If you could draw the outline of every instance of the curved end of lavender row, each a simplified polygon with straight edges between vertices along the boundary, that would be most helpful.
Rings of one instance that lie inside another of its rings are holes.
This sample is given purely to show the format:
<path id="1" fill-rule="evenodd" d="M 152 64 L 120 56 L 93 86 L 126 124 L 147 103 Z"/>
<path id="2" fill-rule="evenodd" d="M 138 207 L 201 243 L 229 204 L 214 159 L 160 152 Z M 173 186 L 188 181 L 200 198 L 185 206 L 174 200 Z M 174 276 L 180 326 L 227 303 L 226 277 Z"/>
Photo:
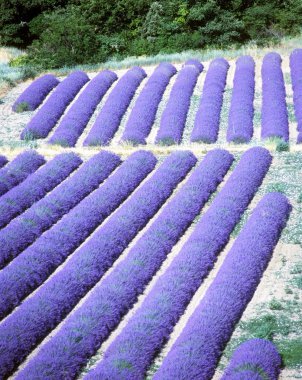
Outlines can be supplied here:
<path id="1" fill-rule="evenodd" d="M 7 164 L 8 162 L 7 158 L 5 156 L 1 155 L 0 156 L 0 168 L 1 168 Z"/>
<path id="2" fill-rule="evenodd" d="M 219 57 L 211 61 L 210 66 L 210 67 L 215 66 L 220 66 L 224 68 L 224 69 L 228 69 L 230 67 L 229 63 L 226 59 L 222 57 Z"/>
<path id="3" fill-rule="evenodd" d="M 32 82 L 21 94 L 13 104 L 12 109 L 15 112 L 32 111 L 36 109 L 42 102 L 52 89 L 57 86 L 60 82 L 54 75 L 50 74 L 46 74 Z"/>
<path id="4" fill-rule="evenodd" d="M 156 71 L 166 71 L 167 75 L 172 75 L 176 74 L 177 71 L 174 65 L 168 62 L 161 62 L 157 67 L 155 70 Z"/>
<path id="5" fill-rule="evenodd" d="M 280 64 L 282 61 L 282 59 L 279 53 L 275 52 L 270 52 L 265 55 L 263 59 L 263 64 L 267 63 L 265 62 L 270 62 L 270 65 L 273 62 L 277 64 Z"/>
<path id="6" fill-rule="evenodd" d="M 184 63 L 184 66 L 188 66 L 191 65 L 196 67 L 200 74 L 203 71 L 204 67 L 202 63 L 197 59 L 190 59 L 188 60 Z"/>
<path id="7" fill-rule="evenodd" d="M 236 62 L 236 66 L 246 66 L 255 67 L 255 62 L 253 58 L 249 55 L 244 55 L 240 57 L 239 57 Z"/>
<path id="8" fill-rule="evenodd" d="M 276 348 L 272 342 L 264 339 L 254 338 L 256 339 L 251 339 L 243 343 L 237 347 L 225 372 L 221 379 L 222 380 L 231 380 L 244 378 L 248 379 L 247 375 L 250 374 L 254 376 L 260 374 L 272 380 L 277 380 L 280 372 L 281 362 L 281 358 Z M 258 378 L 256 377 L 251 377 L 251 379 Z"/>
<path id="9" fill-rule="evenodd" d="M 127 74 L 133 73 L 137 77 L 142 79 L 146 77 L 147 75 L 144 69 L 139 66 L 135 66 L 133 67 L 129 70 Z"/>

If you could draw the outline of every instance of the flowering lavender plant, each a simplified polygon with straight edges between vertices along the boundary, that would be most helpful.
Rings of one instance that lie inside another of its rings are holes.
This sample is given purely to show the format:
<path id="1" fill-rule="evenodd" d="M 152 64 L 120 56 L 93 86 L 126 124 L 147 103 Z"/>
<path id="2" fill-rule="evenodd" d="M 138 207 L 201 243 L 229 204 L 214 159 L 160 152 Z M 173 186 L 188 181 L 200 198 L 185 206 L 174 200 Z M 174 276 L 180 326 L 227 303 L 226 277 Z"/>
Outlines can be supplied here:
<path id="1" fill-rule="evenodd" d="M 293 99 L 294 105 L 295 115 L 297 122 L 297 128 L 299 132 L 297 143 L 302 143 L 302 80 L 302 49 L 295 49 L 290 56 L 290 62 L 291 78 L 293 94 Z"/>
<path id="2" fill-rule="evenodd" d="M 155 375 L 154 380 L 164 379 L 168 380 L 177 379 L 181 380 L 198 378 L 205 379 L 211 379 L 220 356 L 244 310 L 251 299 L 258 285 L 270 259 L 281 232 L 285 225 L 291 209 L 290 205 L 286 197 L 280 193 L 268 193 L 259 203 L 236 240 L 208 290 L 164 360 L 162 365 Z"/>
<path id="3" fill-rule="evenodd" d="M 93 291 L 82 305 L 66 321 L 63 327 L 39 352 L 19 376 L 23 378 L 42 378 L 46 376 L 55 378 L 62 377 L 74 378 L 91 355 L 107 337 L 114 327 L 118 324 L 122 317 L 132 306 L 165 259 L 168 253 L 200 211 L 228 170 L 233 160 L 232 155 L 226 151 L 220 150 L 213 150 L 207 154 L 183 186 L 163 209 L 159 216 L 129 252 L 127 256 Z"/>
<path id="4" fill-rule="evenodd" d="M 155 173 L 119 209 L 81 248 L 74 253 L 64 268 L 59 271 L 32 296 L 26 301 L 8 318 L 0 325 L 0 360 L 1 364 L 0 375 L 6 376 L 54 326 L 58 324 L 92 286 L 94 286 L 136 235 L 154 215 L 170 195 L 177 184 L 195 164 L 196 159 L 191 152 L 178 152 L 169 156 Z M 1 340 L 5 346 L 5 350 L 2 349 Z M 44 307 L 40 308 L 42 300 Z"/>
<path id="5" fill-rule="evenodd" d="M 271 137 L 279 137 L 286 141 L 289 141 L 289 133 L 288 116 L 286 102 L 286 95 L 283 75 L 281 67 L 281 63 L 282 59 L 278 53 L 273 52 L 266 55 L 263 60 L 261 73 L 262 77 L 262 99 L 261 122 L 261 136 L 263 139 Z"/>
<path id="6" fill-rule="evenodd" d="M 271 157 L 268 151 L 262 148 L 252 148 L 244 154 L 232 174 L 207 211 L 201 218 L 189 239 L 164 273 L 158 280 L 150 291 L 142 304 L 105 353 L 103 359 L 92 373 L 89 379 L 143 379 L 146 371 L 150 365 L 155 355 L 160 349 L 168 338 L 175 324 L 183 313 L 191 298 L 213 266 L 218 255 L 228 242 L 231 233 L 262 181 L 271 163 Z M 177 375 L 174 379 L 178 379 Z"/>
<path id="7" fill-rule="evenodd" d="M 32 139 L 45 138 L 53 128 L 63 114 L 66 108 L 74 98 L 79 91 L 89 80 L 87 74 L 81 71 L 76 71 L 72 73 L 60 83 L 42 106 L 33 117 L 22 132 L 21 135 L 21 139 Z"/>
<path id="8" fill-rule="evenodd" d="M 198 69 L 199 73 L 201 73 L 203 71 L 204 67 L 202 63 L 197 59 L 190 59 L 185 62 L 184 66 L 187 66 L 191 65 Z"/>
<path id="9" fill-rule="evenodd" d="M 251 339 L 239 345 L 235 351 L 227 368 L 221 380 L 232 380 L 236 379 L 251 380 L 256 378 L 252 376 L 259 376 L 260 379 L 266 378 L 272 380 L 277 380 L 280 372 L 281 362 L 281 358 L 276 348 L 272 342 L 264 339 L 254 338 L 256 339 Z"/>
<path id="10" fill-rule="evenodd" d="M 255 63 L 251 56 L 241 56 L 236 63 L 236 68 L 233 85 L 233 89 L 231 103 L 228 120 L 227 139 L 228 142 L 234 142 L 239 143 L 243 142 L 247 143 L 251 140 L 253 133 L 253 121 L 254 109 L 253 105 L 255 85 Z"/>
<path id="11" fill-rule="evenodd" d="M 37 79 L 28 86 L 17 99 L 14 103 L 12 107 L 13 111 L 17 112 L 28 111 L 32 111 L 36 109 L 43 101 L 49 93 L 55 87 L 60 83 L 58 79 L 53 75 L 47 74 Z"/>
<path id="12" fill-rule="evenodd" d="M 88 123 L 99 102 L 113 83 L 117 78 L 117 75 L 111 71 L 104 70 L 91 80 L 60 122 L 52 137 L 50 138 L 49 143 L 65 146 L 75 146 L 76 142 Z"/>
<path id="13" fill-rule="evenodd" d="M 4 167 L 0 169 L 0 196 L 4 194 L 18 184 L 25 180 L 28 176 L 36 171 L 45 161 L 43 157 L 33 150 L 28 150 L 30 151 L 25 151 L 17 156 L 15 159 L 10 162 Z"/>
<path id="14" fill-rule="evenodd" d="M 52 160 L 47 163 L 34 173 L 30 175 L 21 183 L 9 191 L 0 198 L 0 228 L 3 228 L 11 220 L 15 217 L 20 214 L 34 203 L 42 198 L 63 180 L 74 170 L 79 166 L 82 161 L 75 153 L 64 153 L 57 156 Z"/>
<path id="15" fill-rule="evenodd" d="M 46 279 L 93 231 L 100 224 L 124 201 L 154 167 L 156 163 L 155 157 L 149 152 L 140 151 L 133 154 L 95 191 L 84 199 L 58 222 L 31 245 L 8 266 L 0 272 L 0 290 L 4 296 L 0 301 L 0 318 L 5 315 L 21 302 L 23 298 L 38 286 L 42 284 Z M 34 270 L 35 276 L 31 276 Z"/>
<path id="16" fill-rule="evenodd" d="M 146 75 L 145 71 L 139 67 L 134 67 L 129 70 L 124 75 L 117 83 L 110 94 L 107 100 L 96 119 L 87 137 L 84 142 L 84 145 L 108 145 L 119 127 L 121 120 L 127 109 L 139 85 Z"/>
<path id="17" fill-rule="evenodd" d="M 148 80 L 137 99 L 128 119 L 125 130 L 122 137 L 122 141 L 128 141 L 136 145 L 139 144 L 146 144 L 146 138 L 150 132 L 155 119 L 157 110 L 163 94 L 171 78 L 176 72 L 175 68 L 172 64 L 166 63 L 161 63 L 154 71 Z"/>
<path id="18" fill-rule="evenodd" d="M 190 100 L 200 72 L 195 66 L 189 65 L 183 67 L 179 72 L 172 88 L 170 96 L 166 106 L 161 117 L 160 126 L 156 138 L 156 143 L 165 144 L 163 145 L 179 144 L 181 141 L 190 105 Z"/>
<path id="19" fill-rule="evenodd" d="M 97 188 L 120 163 L 120 158 L 112 153 L 103 151 L 94 156 L 79 168 L 73 175 L 52 191 L 47 196 L 36 203 L 16 219 L 12 220 L 7 226 L 0 231 L 0 267 L 2 267 L 9 261 L 14 258 L 23 250 L 37 239 L 41 234 L 55 223 L 65 214 L 76 205 L 92 191 Z"/>
<path id="20" fill-rule="evenodd" d="M 198 142 L 213 143 L 217 140 L 219 128 L 220 116 L 223 100 L 223 94 L 226 82 L 226 78 L 229 66 L 228 62 L 222 58 L 217 58 L 211 62 L 205 80 L 198 110 L 196 114 L 193 130 L 191 134 L 191 142 Z"/>

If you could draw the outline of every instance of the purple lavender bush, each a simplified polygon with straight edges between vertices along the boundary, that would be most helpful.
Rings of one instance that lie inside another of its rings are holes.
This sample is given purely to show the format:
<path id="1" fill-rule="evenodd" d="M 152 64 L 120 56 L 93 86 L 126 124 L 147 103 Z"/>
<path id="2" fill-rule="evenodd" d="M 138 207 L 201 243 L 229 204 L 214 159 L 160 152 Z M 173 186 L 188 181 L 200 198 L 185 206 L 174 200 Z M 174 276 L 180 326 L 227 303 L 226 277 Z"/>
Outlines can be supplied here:
<path id="1" fill-rule="evenodd" d="M 172 193 L 176 185 L 181 181 L 196 162 L 195 156 L 190 152 L 176 152 L 168 157 L 149 179 L 121 207 L 84 245 L 73 254 L 66 266 L 59 271 L 32 296 L 25 301 L 18 309 L 0 325 L 0 339 L 3 343 L 0 347 L 0 376 L 7 376 L 23 359 L 43 337 L 59 323 L 72 309 L 91 287 L 95 285 L 136 235 L 154 215 Z M 41 309 L 41 300 L 44 305 Z M 29 281 L 33 281 L 32 276 Z M 3 339 L 4 335 L 8 338 Z"/>
<path id="2" fill-rule="evenodd" d="M 262 99 L 261 122 L 261 137 L 264 139 L 272 137 L 278 137 L 286 141 L 289 141 L 289 133 L 288 116 L 286 102 L 286 96 L 284 80 L 281 65 L 282 60 L 279 54 L 274 52 L 265 55 L 263 60 L 261 73 L 262 77 Z"/>
<path id="3" fill-rule="evenodd" d="M 154 380 L 164 379 L 168 380 L 181 379 L 211 379 L 223 350 L 231 336 L 235 327 L 256 289 L 266 268 L 290 213 L 291 207 L 286 197 L 280 193 L 269 193 L 260 201 L 230 250 L 217 274 L 202 300 L 193 313 L 185 327 L 165 358 L 161 367 L 155 375 Z"/>
<path id="4" fill-rule="evenodd" d="M 0 196 L 1 196 L 18 184 L 25 180 L 28 176 L 36 171 L 39 167 L 45 163 L 45 159 L 34 150 L 28 150 L 30 151 L 25 151 L 17 156 L 15 159 L 10 162 L 4 167 L 0 169 Z"/>
<path id="5" fill-rule="evenodd" d="M 60 83 L 46 101 L 29 122 L 22 132 L 21 137 L 22 140 L 29 139 L 34 139 L 45 138 L 54 127 L 68 106 L 80 90 L 89 80 L 87 74 L 81 71 L 76 71 L 72 73 Z"/>
<path id="6" fill-rule="evenodd" d="M 196 114 L 193 130 L 191 134 L 191 142 L 199 142 L 212 143 L 216 142 L 218 136 L 221 110 L 223 102 L 223 95 L 226 83 L 227 74 L 229 67 L 229 63 L 223 58 L 217 58 L 211 62 L 205 80 L 198 110 Z"/>
<path id="7" fill-rule="evenodd" d="M 185 310 L 193 295 L 214 265 L 217 256 L 228 242 L 230 235 L 261 183 L 271 163 L 271 156 L 266 149 L 258 147 L 249 150 L 245 153 L 222 189 L 214 199 L 206 213 L 201 217 L 189 239 L 164 273 L 158 280 L 150 291 L 142 304 L 105 353 L 103 359 L 87 379 L 144 379 L 147 370 L 156 354 L 167 340 L 174 326 Z"/>
<path id="8" fill-rule="evenodd" d="M 117 76 L 113 71 L 105 70 L 100 73 L 89 82 L 87 86 L 74 103 L 60 122 L 52 137 L 50 138 L 49 143 L 65 146 L 75 146 L 76 143 L 79 137 L 87 125 L 98 104 L 112 84 L 117 78 Z"/>
<path id="9" fill-rule="evenodd" d="M 130 142 L 135 145 L 142 144 L 146 144 L 146 139 L 150 132 L 155 119 L 158 106 L 162 98 L 164 92 L 171 78 L 176 72 L 175 67 L 169 63 L 161 63 L 154 71 L 148 80 L 137 99 L 135 104 L 131 112 L 128 120 L 121 140 L 124 141 Z"/>
<path id="10" fill-rule="evenodd" d="M 170 96 L 166 106 L 161 117 L 159 130 L 158 130 L 156 138 L 156 143 L 166 145 L 179 144 L 181 141 L 190 105 L 190 100 L 199 75 L 199 71 L 194 65 L 189 65 L 183 67 L 179 72 L 172 88 Z"/>
<path id="11" fill-rule="evenodd" d="M 62 216 L 68 212 L 90 193 L 100 185 L 120 163 L 120 157 L 106 151 L 102 151 L 94 156 L 84 164 L 69 178 L 57 187 L 46 196 L 36 203 L 17 218 L 13 220 L 4 228 L 0 232 L 0 269 L 4 266 L 38 238 L 42 233 L 58 221 Z"/>
<path id="12" fill-rule="evenodd" d="M 59 377 L 75 378 L 81 368 L 120 321 L 122 317 L 133 305 L 139 295 L 165 260 L 167 255 L 200 211 L 228 170 L 233 160 L 232 155 L 226 151 L 217 149 L 208 153 L 204 159 L 193 172 L 188 180 L 167 205 L 163 209 L 158 217 L 130 251 L 127 256 L 93 291 L 82 305 L 67 319 L 63 326 L 50 342 L 44 345 L 38 354 L 20 374 L 20 378 L 51 378 L 55 379 Z"/>
<path id="13" fill-rule="evenodd" d="M 302 143 L 302 49 L 295 49 L 290 56 L 290 64 L 291 78 L 293 94 L 293 98 L 295 114 L 296 119 L 297 123 L 297 128 L 299 132 L 297 140 L 298 144 Z"/>
<path id="14" fill-rule="evenodd" d="M 137 89 L 141 82 L 146 76 L 145 71 L 139 67 L 133 67 L 124 74 L 122 78 L 121 77 L 113 89 L 95 121 L 87 137 L 84 141 L 84 145 L 89 146 L 104 145 L 108 145 L 116 132 L 125 113 Z"/>
<path id="15" fill-rule="evenodd" d="M 235 351 L 227 368 L 221 379 L 222 380 L 232 380 L 240 378 L 244 380 L 254 379 L 254 376 L 261 376 L 258 378 L 263 379 L 277 380 L 280 372 L 281 362 L 281 358 L 274 344 L 268 340 L 256 338 L 255 339 L 251 339 L 239 345 Z M 247 377 L 246 371 L 249 371 L 251 377 Z"/>
<path id="16" fill-rule="evenodd" d="M 0 168 L 1 168 L 7 164 L 8 162 L 7 158 L 5 156 L 1 155 L 0 156 Z"/>
<path id="17" fill-rule="evenodd" d="M 3 228 L 7 224 L 15 217 L 20 214 L 26 209 L 39 200 L 44 197 L 47 193 L 53 189 L 73 171 L 79 166 L 82 161 L 75 153 L 64 153 L 59 155 L 58 155 L 34 173 L 30 175 L 21 183 L 10 190 L 0 198 L 0 228 Z"/>
<path id="18" fill-rule="evenodd" d="M 191 65 L 197 68 L 200 74 L 203 71 L 204 67 L 202 63 L 197 59 L 190 59 L 185 62 L 184 66 L 188 66 Z"/>
<path id="19" fill-rule="evenodd" d="M 50 74 L 46 74 L 32 82 L 22 93 L 13 104 L 12 109 L 15 112 L 32 111 L 36 109 L 43 101 L 53 88 L 57 86 L 60 82 L 55 76 Z"/>
<path id="20" fill-rule="evenodd" d="M 42 284 L 53 271 L 113 212 L 136 188 L 155 166 L 156 160 L 152 153 L 140 151 L 130 156 L 99 188 L 84 199 L 57 223 L 47 231 L 12 262 L 0 272 L 0 290 L 4 296 L 0 301 L 0 318 L 6 315 L 37 287 Z"/>
<path id="21" fill-rule="evenodd" d="M 233 84 L 232 96 L 228 119 L 227 140 L 229 142 L 242 143 L 246 143 L 250 141 L 253 135 L 253 123 L 254 109 L 253 104 L 255 88 L 255 63 L 252 57 L 248 56 L 241 56 L 236 63 L 236 69 Z"/>

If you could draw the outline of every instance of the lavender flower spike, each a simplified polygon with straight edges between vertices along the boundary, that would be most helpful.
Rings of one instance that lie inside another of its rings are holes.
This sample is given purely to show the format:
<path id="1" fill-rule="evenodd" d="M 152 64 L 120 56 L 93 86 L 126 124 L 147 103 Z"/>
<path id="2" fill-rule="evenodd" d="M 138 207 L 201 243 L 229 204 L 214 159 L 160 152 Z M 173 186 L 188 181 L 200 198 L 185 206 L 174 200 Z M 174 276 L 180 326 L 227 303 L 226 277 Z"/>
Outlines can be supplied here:
<path id="1" fill-rule="evenodd" d="M 233 89 L 230 109 L 228 118 L 227 141 L 229 142 L 242 143 L 246 143 L 251 140 L 253 133 L 253 123 L 254 109 L 253 105 L 255 85 L 255 63 L 252 57 L 248 56 L 241 56 L 236 63 L 236 69 L 233 84 Z"/>
<path id="2" fill-rule="evenodd" d="M 170 97 L 161 117 L 160 126 L 155 141 L 159 144 L 170 145 L 175 144 L 179 144 L 181 141 L 190 105 L 190 100 L 200 72 L 194 65 L 185 65 L 179 72 L 171 91 Z"/>
<path id="3" fill-rule="evenodd" d="M 223 102 L 223 94 L 226 82 L 227 73 L 229 68 L 229 64 L 224 58 L 217 58 L 211 62 L 205 80 L 198 110 L 196 114 L 193 130 L 191 134 L 191 142 L 199 142 L 212 143 L 216 142 L 218 136 L 220 119 L 220 114 Z"/>
<path id="4" fill-rule="evenodd" d="M 18 184 L 25 180 L 28 176 L 36 171 L 41 165 L 45 163 L 44 158 L 34 150 L 28 150 L 30 151 L 25 151 L 17 156 L 15 159 L 10 162 L 4 167 L 0 169 L 0 196 L 1 196 Z"/>
<path id="5" fill-rule="evenodd" d="M 127 109 L 139 85 L 146 75 L 145 71 L 139 67 L 134 67 L 129 70 L 119 80 L 108 97 L 106 102 L 100 112 L 87 137 L 84 142 L 84 145 L 88 146 L 103 145 L 108 145 L 119 127 L 121 120 Z"/>
<path id="6" fill-rule="evenodd" d="M 224 348 L 230 338 L 237 323 L 252 297 L 271 258 L 274 249 L 289 216 L 291 207 L 286 197 L 280 193 L 268 193 L 258 204 L 233 245 L 216 276 L 200 303 L 197 307 L 180 335 L 165 358 L 161 367 L 155 375 L 153 380 L 184 380 L 197 378 L 207 380 L 212 378 L 216 366 Z"/>
<path id="7" fill-rule="evenodd" d="M 61 121 L 48 143 L 66 146 L 75 146 L 76 142 L 88 123 L 98 104 L 112 84 L 117 78 L 117 76 L 113 71 L 105 70 L 100 73 L 90 81 L 84 90 L 73 104 Z"/>
<path id="8" fill-rule="evenodd" d="M 261 379 L 266 378 L 272 380 L 277 380 L 280 372 L 281 362 L 281 358 L 274 344 L 267 340 L 256 338 L 255 339 L 251 339 L 243 343 L 237 347 L 225 372 L 221 379 L 222 380 L 236 380 L 234 379 L 248 380 Z"/>
<path id="9" fill-rule="evenodd" d="M 79 91 L 89 80 L 87 74 L 81 71 L 76 71 L 72 73 L 59 84 L 43 105 L 37 112 L 30 121 L 22 132 L 21 135 L 21 139 L 34 139 L 45 138 L 54 127 L 64 112 L 66 108 L 74 98 Z"/>
<path id="10" fill-rule="evenodd" d="M 266 55 L 263 60 L 261 73 L 262 75 L 262 101 L 261 124 L 261 137 L 264 139 L 271 137 L 279 137 L 286 141 L 289 141 L 289 133 L 288 116 L 286 102 L 286 96 L 284 80 L 281 65 L 281 56 L 277 53 L 273 52 Z"/>
<path id="11" fill-rule="evenodd" d="M 55 76 L 50 74 L 47 74 L 37 79 L 28 86 L 17 99 L 13 105 L 12 109 L 16 112 L 28 111 L 32 111 L 36 109 L 43 101 L 52 89 L 57 86 L 60 82 Z"/>
<path id="12" fill-rule="evenodd" d="M 126 127 L 122 137 L 122 141 L 128 141 L 135 145 L 140 144 L 146 144 L 146 138 L 150 132 L 155 119 L 157 110 L 163 94 L 172 76 L 176 73 L 176 69 L 172 64 L 166 63 L 161 63 L 154 71 L 143 88 L 132 110 L 126 125 Z"/>

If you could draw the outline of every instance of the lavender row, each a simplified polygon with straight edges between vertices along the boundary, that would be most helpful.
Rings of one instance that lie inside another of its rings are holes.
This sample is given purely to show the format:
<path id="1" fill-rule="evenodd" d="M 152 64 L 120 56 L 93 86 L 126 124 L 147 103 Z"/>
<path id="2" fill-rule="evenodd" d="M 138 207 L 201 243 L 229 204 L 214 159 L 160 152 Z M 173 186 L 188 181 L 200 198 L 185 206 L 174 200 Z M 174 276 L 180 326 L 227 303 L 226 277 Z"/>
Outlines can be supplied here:
<path id="1" fill-rule="evenodd" d="M 228 119 L 227 142 L 246 143 L 250 141 L 253 135 L 253 123 L 254 109 L 253 105 L 255 86 L 255 63 L 252 57 L 248 56 L 241 56 L 236 63 L 236 69 L 233 84 L 233 91 Z"/>
<path id="2" fill-rule="evenodd" d="M 79 91 L 89 80 L 87 74 L 81 71 L 76 71 L 72 73 L 60 83 L 42 106 L 33 117 L 22 132 L 21 135 L 21 139 L 32 139 L 45 138 L 54 127 L 64 112 L 66 108 L 74 98 Z"/>
<path id="3" fill-rule="evenodd" d="M 267 340 L 257 338 L 251 339 L 243 343 L 237 347 L 225 372 L 221 379 L 222 380 L 260 380 L 264 378 L 272 380 L 277 380 L 280 372 L 281 362 L 280 356 L 274 344 Z"/>
<path id="4" fill-rule="evenodd" d="M 0 168 L 1 168 L 7 164 L 8 162 L 7 158 L 5 156 L 1 155 L 0 156 Z"/>
<path id="5" fill-rule="evenodd" d="M 204 67 L 202 63 L 197 59 L 193 59 L 195 58 L 191 59 L 190 59 L 185 62 L 184 66 L 190 66 L 190 65 L 195 67 L 199 72 L 200 74 L 203 71 Z"/>
<path id="6" fill-rule="evenodd" d="M 275 246 L 288 218 L 291 208 L 285 196 L 280 193 L 269 193 L 259 203 L 236 240 L 208 290 L 164 360 L 158 372 L 154 375 L 154 380 L 165 379 L 192 379 L 196 378 L 211 379 L 215 371 L 216 366 L 224 348 L 231 336 L 235 327 L 247 305 L 251 299 L 271 258 Z"/>
<path id="7" fill-rule="evenodd" d="M 78 139 L 87 125 L 98 104 L 112 84 L 117 79 L 117 75 L 111 71 L 105 70 L 100 73 L 90 81 L 84 90 L 73 104 L 61 121 L 59 125 L 50 139 L 48 143 L 66 146 L 75 146 Z"/>
<path id="8" fill-rule="evenodd" d="M 262 77 L 262 98 L 261 121 L 261 136 L 263 139 L 273 137 L 279 137 L 286 141 L 289 141 L 289 133 L 288 116 L 286 102 L 286 96 L 284 80 L 281 65 L 282 59 L 278 53 L 273 52 L 266 55 L 263 60 L 261 73 Z"/>
<path id="9" fill-rule="evenodd" d="M 45 161 L 43 157 L 33 150 L 29 150 L 24 152 L 20 154 L 13 160 L 4 167 L 0 169 L 0 196 L 4 194 L 15 186 L 19 184 L 27 178 L 31 174 L 35 172 L 39 167 L 45 163 Z"/>
<path id="10" fill-rule="evenodd" d="M 43 283 L 47 278 L 101 223 L 131 194 L 150 171 L 154 168 L 156 161 L 155 157 L 149 152 L 136 152 L 125 161 L 99 188 L 84 199 L 48 231 L 47 231 L 20 255 L 8 266 L 0 272 L 0 290 L 4 296 L 0 299 L 0 317 L 4 316 L 16 306 L 37 287 Z"/>
<path id="11" fill-rule="evenodd" d="M 2 196 L 0 199 L 0 228 L 2 228 L 10 222 L 15 217 L 20 214 L 26 209 L 45 196 L 50 191 L 54 188 L 82 163 L 81 159 L 75 153 L 65 153 L 57 156 L 34 173 L 29 176 L 21 183 Z"/>
<path id="12" fill-rule="evenodd" d="M 176 72 L 175 67 L 169 63 L 161 63 L 154 71 L 148 80 L 137 99 L 128 119 L 125 130 L 122 137 L 122 141 L 129 141 L 136 145 L 139 144 L 146 144 L 146 138 L 150 132 L 155 119 L 157 110 L 163 94 L 171 78 Z"/>
<path id="13" fill-rule="evenodd" d="M 226 79 L 229 66 L 228 62 L 222 58 L 218 58 L 211 62 L 211 63 L 206 76 L 202 94 L 198 110 L 196 114 L 193 130 L 191 134 L 191 142 L 197 142 L 214 143 L 217 139 L 219 130 L 220 116 L 223 100 L 223 94 L 226 82 Z"/>
<path id="14" fill-rule="evenodd" d="M 96 119 L 87 137 L 84 141 L 84 145 L 88 145 L 92 146 L 97 145 L 108 145 L 119 127 L 121 120 L 127 109 L 139 85 L 146 75 L 145 71 L 139 67 L 134 67 L 129 70 L 124 75 L 116 84 Z"/>
<path id="15" fill-rule="evenodd" d="M 299 132 L 298 136 L 297 143 L 302 143 L 302 49 L 295 49 L 290 56 L 290 62 L 291 78 L 293 94 L 293 99 L 296 121 L 297 119 L 297 128 Z"/>
<path id="16" fill-rule="evenodd" d="M 222 150 L 214 150 L 209 153 L 174 197 L 164 208 L 159 216 L 129 252 L 127 256 L 104 280 L 100 285 L 96 287 L 87 299 L 66 321 L 63 326 L 50 342 L 45 345 L 22 372 L 20 378 L 59 378 L 63 377 L 74 378 L 90 356 L 96 351 L 109 334 L 117 325 L 123 316 L 132 306 L 165 259 L 167 255 L 200 211 L 228 170 L 233 160 L 232 155 Z M 89 325 L 84 321 L 90 320 Z"/>
<path id="17" fill-rule="evenodd" d="M 197 224 L 192 234 L 176 257 L 148 294 L 143 303 L 105 353 L 103 359 L 88 378 L 93 379 L 99 378 L 106 379 L 143 379 L 147 370 L 156 354 L 161 348 L 196 291 L 213 266 L 217 256 L 227 243 L 232 231 L 260 185 L 271 163 L 271 157 L 268 151 L 262 148 L 252 148 L 244 154 L 232 174 L 207 211 Z"/>
<path id="18" fill-rule="evenodd" d="M 160 126 L 156 138 L 156 143 L 164 144 L 166 145 L 177 144 L 181 142 L 182 137 L 185 126 L 187 115 L 190 105 L 190 100 L 200 72 L 194 65 L 189 65 L 183 67 L 179 72 L 172 88 L 170 96 L 166 106 L 161 117 Z"/>
<path id="19" fill-rule="evenodd" d="M 0 375 L 5 376 L 12 371 L 44 336 L 60 322 L 93 285 L 94 286 L 136 235 L 154 215 L 170 195 L 177 184 L 195 164 L 196 159 L 191 152 L 179 152 L 169 156 L 151 178 L 147 180 L 119 210 L 78 250 L 74 254 L 64 268 L 59 271 L 32 296 L 25 301 L 18 309 L 0 325 L 0 339 L 3 343 L 0 347 L 0 360 L 1 364 Z M 44 305 L 41 309 L 41 301 Z"/>
<path id="20" fill-rule="evenodd" d="M 75 206 L 92 191 L 97 188 L 120 163 L 119 157 L 108 152 L 102 151 L 80 167 L 72 176 L 56 188 L 47 196 L 39 201 L 17 218 L 11 221 L 5 228 L 0 231 L 0 269 L 4 266 L 38 238 L 42 233 L 54 224 L 65 214 Z"/>
<path id="21" fill-rule="evenodd" d="M 53 75 L 47 74 L 37 79 L 28 86 L 17 99 L 13 105 L 12 109 L 16 112 L 31 111 L 35 110 L 43 101 L 50 92 L 54 88 L 60 83 L 58 79 Z"/>

